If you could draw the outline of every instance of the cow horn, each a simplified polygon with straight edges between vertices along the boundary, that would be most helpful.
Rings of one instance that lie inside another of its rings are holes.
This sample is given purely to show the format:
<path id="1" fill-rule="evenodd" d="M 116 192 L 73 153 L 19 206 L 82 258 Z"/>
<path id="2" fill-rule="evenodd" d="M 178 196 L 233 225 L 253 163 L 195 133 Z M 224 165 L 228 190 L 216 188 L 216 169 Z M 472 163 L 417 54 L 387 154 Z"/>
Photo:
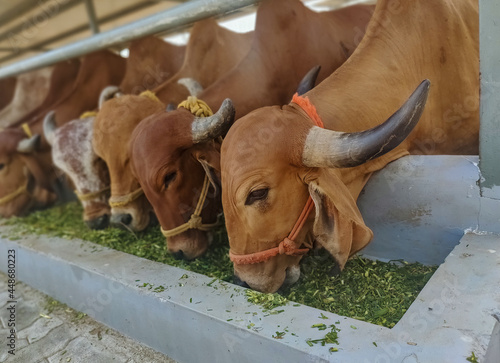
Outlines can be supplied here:
<path id="1" fill-rule="evenodd" d="M 119 87 L 115 86 L 106 86 L 101 92 L 99 99 L 99 109 L 101 109 L 104 102 L 116 96 L 118 97 L 122 95 L 122 94 Z"/>
<path id="2" fill-rule="evenodd" d="M 235 116 L 235 110 L 232 101 L 229 99 L 225 99 L 219 109 L 214 115 L 207 117 L 196 117 L 192 124 L 192 133 L 193 143 L 205 142 L 224 135 L 232 124 Z"/>
<path id="3" fill-rule="evenodd" d="M 312 89 L 315 85 L 317 77 L 322 66 L 318 65 L 314 67 L 303 77 L 303 78 L 299 84 L 297 90 L 298 95 L 302 95 Z"/>
<path id="4" fill-rule="evenodd" d="M 37 147 L 40 141 L 40 134 L 36 134 L 31 137 L 32 138 L 27 138 L 23 139 L 18 143 L 17 150 L 18 152 L 26 154 L 31 153 L 36 150 Z"/>
<path id="5" fill-rule="evenodd" d="M 55 111 L 51 111 L 46 114 L 46 115 L 43 122 L 43 131 L 46 139 L 51 146 L 53 144 L 54 132 L 56 131 L 57 127 L 55 119 Z"/>
<path id="6" fill-rule="evenodd" d="M 203 90 L 202 86 L 199 82 L 192 78 L 182 78 L 177 81 L 177 83 L 186 87 L 191 96 L 197 97 Z"/>
<path id="7" fill-rule="evenodd" d="M 397 147 L 409 134 L 416 125 L 423 111 L 426 102 L 430 84 L 430 80 L 424 80 L 416 89 L 405 103 L 391 116 L 383 123 L 371 129 L 365 131 L 352 133 L 345 133 L 313 127 L 307 137 L 302 156 L 303 164 L 308 167 L 354 167 L 381 156 Z"/>

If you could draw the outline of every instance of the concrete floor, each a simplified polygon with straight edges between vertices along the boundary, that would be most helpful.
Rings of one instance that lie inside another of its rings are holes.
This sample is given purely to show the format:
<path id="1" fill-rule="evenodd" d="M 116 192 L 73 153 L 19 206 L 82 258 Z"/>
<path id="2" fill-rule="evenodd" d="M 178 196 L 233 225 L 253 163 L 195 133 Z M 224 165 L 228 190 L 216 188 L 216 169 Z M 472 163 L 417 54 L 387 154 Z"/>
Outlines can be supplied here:
<path id="1" fill-rule="evenodd" d="M 17 362 L 21 363 L 34 362 L 52 363 L 59 362 L 91 362 L 96 363 L 121 362 L 125 363 L 140 362 L 159 362 L 174 363 L 177 362 L 164 355 L 123 335 L 112 329 L 50 298 L 46 295 L 21 282 L 16 282 L 15 291 L 17 301 L 16 308 L 16 321 L 17 335 L 15 345 L 15 355 L 9 354 L 7 344 L 9 334 L 8 327 L 9 313 L 7 278 L 6 274 L 0 273 L 0 362 Z"/>

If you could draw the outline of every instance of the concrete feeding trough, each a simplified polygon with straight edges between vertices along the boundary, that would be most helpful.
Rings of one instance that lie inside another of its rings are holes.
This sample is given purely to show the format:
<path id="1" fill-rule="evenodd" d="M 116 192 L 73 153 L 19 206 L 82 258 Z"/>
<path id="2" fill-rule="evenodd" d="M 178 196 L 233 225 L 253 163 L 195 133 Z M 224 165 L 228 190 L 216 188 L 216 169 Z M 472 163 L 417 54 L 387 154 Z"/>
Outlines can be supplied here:
<path id="1" fill-rule="evenodd" d="M 412 157 L 397 160 L 372 178 L 359 201 L 363 214 L 377 237 L 362 254 L 382 260 L 399 259 L 441 265 L 400 321 L 391 329 L 292 303 L 282 307 L 283 313 L 273 315 L 248 302 L 242 288 L 195 273 L 140 258 L 84 241 L 32 236 L 13 241 L 0 237 L 0 255 L 6 256 L 9 249 L 16 250 L 17 278 L 101 322 L 181 362 L 251 362 L 262 361 L 285 362 L 418 362 L 462 362 L 474 352 L 476 356 L 498 363 L 498 324 L 493 316 L 500 311 L 500 290 L 498 284 L 500 273 L 500 236 L 476 231 L 485 229 L 499 233 L 500 202 L 479 198 L 477 157 Z M 322 339 L 326 333 L 310 327 L 315 323 L 338 324 L 339 345 L 307 345 L 306 339 Z M 0 259 L 0 270 L 7 272 L 7 258 Z M 287 332 L 281 339 L 273 338 L 277 331 Z M 1 227 L 0 233 L 5 236 L 9 227 Z M 477 232 L 463 235 L 465 229 Z M 329 352 L 330 347 L 338 348 L 338 352 Z M 321 313 L 330 319 L 319 319 Z"/>

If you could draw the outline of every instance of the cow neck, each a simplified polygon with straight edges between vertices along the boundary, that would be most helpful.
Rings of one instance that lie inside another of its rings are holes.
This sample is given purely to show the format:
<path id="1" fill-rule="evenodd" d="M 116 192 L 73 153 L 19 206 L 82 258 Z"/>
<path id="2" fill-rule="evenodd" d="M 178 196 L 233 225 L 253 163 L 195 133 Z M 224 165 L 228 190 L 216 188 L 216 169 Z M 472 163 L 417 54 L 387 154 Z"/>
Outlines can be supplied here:
<path id="1" fill-rule="evenodd" d="M 301 213 L 295 223 L 289 235 L 282 240 L 277 247 L 271 248 L 266 250 L 248 254 L 240 255 L 235 254 L 229 251 L 229 257 L 234 264 L 252 264 L 264 262 L 277 255 L 300 256 L 306 254 L 310 248 L 300 248 L 302 243 L 294 241 L 302 229 L 311 212 L 314 207 L 314 203 L 310 195 Z M 308 98 L 299 96 L 296 92 L 292 98 L 292 102 L 298 105 L 307 115 L 314 124 L 319 127 L 324 128 L 323 122 L 317 112 L 315 107 Z"/>
<path id="2" fill-rule="evenodd" d="M 111 208 L 117 208 L 124 207 L 134 201 L 141 196 L 144 192 L 140 185 L 137 189 L 128 194 L 120 196 L 111 196 L 108 202 Z M 140 97 L 144 97 L 149 99 L 153 101 L 161 103 L 161 102 L 153 91 L 147 90 L 138 95 Z M 108 190 L 104 189 L 103 190 L 96 192 L 94 198 L 101 195 Z M 84 199 L 87 195 L 83 195 Z"/>
<path id="3" fill-rule="evenodd" d="M 206 224 L 202 223 L 202 219 L 201 214 L 203 206 L 207 197 L 210 184 L 208 175 L 205 174 L 204 182 L 202 188 L 201 193 L 194 211 L 187 222 L 179 226 L 169 230 L 165 230 L 161 227 L 162 234 L 167 238 L 175 236 L 184 232 L 190 229 L 197 229 L 203 231 L 208 231 L 223 224 L 219 217 L 215 223 Z M 205 117 L 212 116 L 213 112 L 210 108 L 204 101 L 200 100 L 193 96 L 189 96 L 185 101 L 181 102 L 178 106 L 186 109 L 197 117 Z"/>

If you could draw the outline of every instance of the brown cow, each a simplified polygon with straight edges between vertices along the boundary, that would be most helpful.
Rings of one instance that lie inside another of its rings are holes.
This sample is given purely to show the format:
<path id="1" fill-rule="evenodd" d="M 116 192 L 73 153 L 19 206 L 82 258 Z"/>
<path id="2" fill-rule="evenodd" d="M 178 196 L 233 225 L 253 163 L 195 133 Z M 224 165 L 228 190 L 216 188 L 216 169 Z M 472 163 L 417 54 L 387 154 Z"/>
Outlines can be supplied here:
<path id="1" fill-rule="evenodd" d="M 229 69 L 238 63 L 250 47 L 251 34 L 238 34 L 221 27 L 212 18 L 195 24 L 188 42 L 184 64 L 177 74 L 154 90 L 157 99 L 154 103 L 150 97 L 127 95 L 105 102 L 95 121 L 93 142 L 96 153 L 105 160 L 110 170 L 111 186 L 112 223 L 117 226 L 123 225 L 134 230 L 142 230 L 148 225 L 151 208 L 150 204 L 142 193 L 138 182 L 129 169 L 128 141 L 134 128 L 141 120 L 154 113 L 165 110 L 165 106 L 161 101 L 170 102 L 185 98 L 189 93 L 185 87 L 177 84 L 178 80 L 185 77 L 194 77 L 206 86 L 213 82 Z M 130 199 L 131 194 L 134 198 Z"/>
<path id="2" fill-rule="evenodd" d="M 54 201 L 56 197 L 53 193 L 49 192 L 53 189 L 52 185 L 57 176 L 52 164 L 50 148 L 44 137 L 39 137 L 42 133 L 44 115 L 40 115 L 29 123 L 29 130 L 18 127 L 12 127 L 0 132 L 0 215 L 5 217 L 22 214 L 34 207 L 44 206 Z M 125 62 L 122 58 L 107 51 L 100 51 L 88 55 L 83 59 L 72 91 L 55 104 L 55 116 L 58 124 L 61 125 L 77 117 L 85 111 L 96 108 L 97 100 L 96 94 L 109 83 L 117 83 L 122 79 L 125 69 Z"/>
<path id="3" fill-rule="evenodd" d="M 237 115 L 243 115 L 255 107 L 288 102 L 300 81 L 299 77 L 316 64 L 321 64 L 323 78 L 342 64 L 355 46 L 353 42 L 357 29 L 364 29 L 371 16 L 372 6 L 356 6 L 325 13 L 316 13 L 308 9 L 299 1 L 277 0 L 262 3 L 258 9 L 254 42 L 250 51 L 240 64 L 213 85 L 201 93 L 200 97 L 212 107 L 219 107 L 221 98 L 229 96 L 233 100 Z M 203 224 L 214 223 L 220 207 L 219 179 L 217 175 L 220 170 L 220 142 L 212 136 L 216 132 L 206 132 L 203 121 L 182 108 L 178 110 L 153 116 L 140 124 L 134 133 L 132 144 L 132 164 L 146 195 L 154 208 L 168 242 L 168 249 L 178 257 L 194 258 L 205 252 L 208 246 L 207 228 L 198 229 L 196 225 L 176 235 L 169 231 L 188 222 L 194 212 L 206 175 L 216 191 L 207 198 L 209 203 L 202 215 Z M 222 108 L 222 113 L 230 114 L 230 109 Z M 259 137 L 267 138 L 266 133 Z M 226 126 L 219 131 L 227 130 Z"/>
<path id="4" fill-rule="evenodd" d="M 49 87 L 50 77 L 55 67 L 47 67 L 42 69 L 19 75 L 17 78 L 17 83 L 12 100 L 9 104 L 0 111 L 0 128 L 8 127 L 20 118 L 34 109 L 42 103 L 47 94 Z"/>
<path id="5" fill-rule="evenodd" d="M 75 191 L 84 208 L 83 219 L 88 226 L 93 229 L 100 229 L 106 227 L 109 221 L 110 209 L 108 202 L 109 190 L 109 173 L 105 162 L 95 154 L 92 145 L 93 125 L 95 116 L 74 120 L 56 129 L 53 118 L 49 116 L 44 120 L 44 134 L 51 144 L 54 164 L 68 176 L 76 187 Z M 184 47 L 175 46 L 154 37 L 147 37 L 133 41 L 130 45 L 125 75 L 120 85 L 121 91 L 134 93 L 141 92 L 145 88 L 164 81 L 179 70 L 184 54 Z M 101 94 L 98 108 L 101 108 L 104 101 L 112 95 L 107 87 Z"/>
<path id="6" fill-rule="evenodd" d="M 299 261 L 314 241 L 330 252 L 342 270 L 348 257 L 368 244 L 373 234 L 364 223 L 356 204 L 359 193 L 372 173 L 394 160 L 409 153 L 453 154 L 478 152 L 478 97 L 479 83 L 478 40 L 478 0 L 391 1 L 379 0 L 365 37 L 351 58 L 327 79 L 301 98 L 297 97 L 287 106 L 262 108 L 251 113 L 237 121 L 225 138 L 221 155 L 223 203 L 235 276 L 256 290 L 274 292 L 283 284 L 295 282 L 300 274 Z M 390 117 L 416 85 L 425 77 L 433 81 L 433 88 L 419 124 L 404 143 L 396 147 L 419 117 L 429 84 L 423 82 L 409 101 L 394 117 Z M 311 195 L 315 212 L 303 218 L 304 226 L 289 234 Z M 322 120 L 327 131 L 314 125 L 313 119 Z M 469 108 L 462 112 L 454 112 L 456 104 Z"/>

